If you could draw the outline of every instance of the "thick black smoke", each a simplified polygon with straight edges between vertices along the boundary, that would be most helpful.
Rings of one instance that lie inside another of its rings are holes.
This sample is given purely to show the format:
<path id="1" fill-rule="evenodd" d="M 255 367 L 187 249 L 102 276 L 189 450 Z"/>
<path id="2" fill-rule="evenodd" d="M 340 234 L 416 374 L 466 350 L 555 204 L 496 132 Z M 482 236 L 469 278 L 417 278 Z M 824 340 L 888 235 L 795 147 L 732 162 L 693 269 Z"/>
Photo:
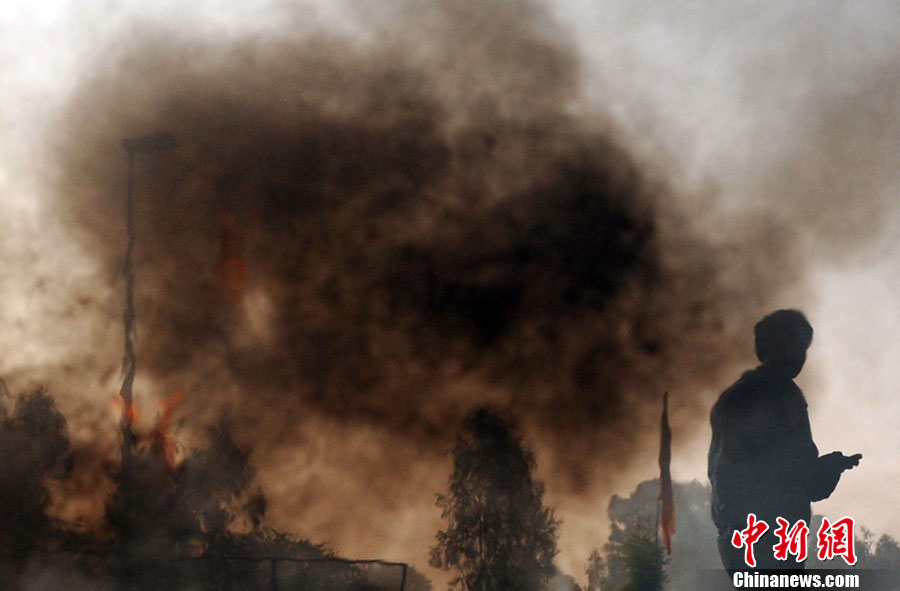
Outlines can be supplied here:
<path id="1" fill-rule="evenodd" d="M 81 85 L 70 104 L 61 149 L 64 171 L 59 202 L 81 240 L 116 273 L 122 260 L 123 139 L 159 129 L 171 132 L 182 146 L 166 154 L 137 156 L 138 371 L 164 386 L 189 383 L 188 417 L 208 423 L 224 412 L 258 449 L 303 443 L 297 425 L 318 418 L 387 428 L 426 450 L 444 449 L 462 414 L 479 402 L 511 407 L 542 446 L 549 446 L 563 490 L 583 491 L 599 466 L 626 462 L 665 389 L 681 394 L 683 409 L 705 409 L 704 389 L 749 348 L 735 346 L 778 288 L 795 278 L 791 245 L 774 222 L 747 220 L 769 238 L 758 256 L 733 257 L 728 249 L 702 239 L 664 182 L 630 155 L 622 139 L 581 106 L 576 60 L 547 19 L 529 4 L 488 3 L 476 9 L 461 2 L 443 2 L 395 25 L 390 42 L 362 45 L 336 37 L 278 35 L 235 41 L 190 39 L 169 30 L 139 35 L 113 48 Z M 777 253 L 775 272 L 759 262 Z"/>

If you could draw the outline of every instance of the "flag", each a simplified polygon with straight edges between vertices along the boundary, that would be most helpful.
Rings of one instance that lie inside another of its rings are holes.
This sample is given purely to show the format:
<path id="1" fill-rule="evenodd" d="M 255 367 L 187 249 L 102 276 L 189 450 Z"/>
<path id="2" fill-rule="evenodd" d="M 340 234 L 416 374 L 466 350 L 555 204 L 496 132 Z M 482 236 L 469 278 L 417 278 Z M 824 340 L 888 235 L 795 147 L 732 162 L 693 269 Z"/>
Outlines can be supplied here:
<path id="1" fill-rule="evenodd" d="M 659 458 L 660 476 L 660 490 L 659 494 L 660 510 L 660 526 L 667 554 L 671 555 L 671 537 L 675 532 L 675 521 L 673 489 L 670 471 L 671 453 L 671 443 L 672 435 L 668 420 L 668 393 L 665 392 L 663 402 L 663 409 L 661 421 L 661 432 Z"/>

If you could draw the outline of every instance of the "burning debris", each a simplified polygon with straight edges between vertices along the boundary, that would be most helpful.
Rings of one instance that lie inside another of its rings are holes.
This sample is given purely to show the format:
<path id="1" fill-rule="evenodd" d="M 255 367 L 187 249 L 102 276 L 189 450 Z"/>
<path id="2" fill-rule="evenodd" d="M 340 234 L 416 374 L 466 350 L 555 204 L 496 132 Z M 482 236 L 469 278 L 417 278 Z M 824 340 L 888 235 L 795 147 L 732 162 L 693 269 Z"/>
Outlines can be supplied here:
<path id="1" fill-rule="evenodd" d="M 207 445 L 176 462 L 169 424 L 184 396 L 180 391 L 169 397 L 148 441 L 137 438 L 127 462 L 122 461 L 111 475 L 116 487 L 106 506 L 107 532 L 75 532 L 71 525 L 47 517 L 51 497 L 45 480 L 68 478 L 74 467 L 64 420 L 50 396 L 42 390 L 17 396 L 12 411 L 0 407 L 0 484 L 3 501 L 0 516 L 0 585 L 10 590 L 54 588 L 64 580 L 86 590 L 225 589 L 265 590 L 282 588 L 403 589 L 408 566 L 375 560 L 356 561 L 339 558 L 324 547 L 261 525 L 268 504 L 261 492 L 250 488 L 256 474 L 245 451 L 234 442 L 229 426 L 222 424 L 208 430 Z M 405 588 L 428 589 L 427 581 L 413 570 L 415 585 Z"/>
<path id="2" fill-rule="evenodd" d="M 153 441 L 153 445 L 163 451 L 167 466 L 170 470 L 174 469 L 176 460 L 176 441 L 171 429 L 171 423 L 174 414 L 183 403 L 185 395 L 183 391 L 175 391 L 170 396 L 163 400 L 162 407 L 162 411 L 152 432 Z"/>

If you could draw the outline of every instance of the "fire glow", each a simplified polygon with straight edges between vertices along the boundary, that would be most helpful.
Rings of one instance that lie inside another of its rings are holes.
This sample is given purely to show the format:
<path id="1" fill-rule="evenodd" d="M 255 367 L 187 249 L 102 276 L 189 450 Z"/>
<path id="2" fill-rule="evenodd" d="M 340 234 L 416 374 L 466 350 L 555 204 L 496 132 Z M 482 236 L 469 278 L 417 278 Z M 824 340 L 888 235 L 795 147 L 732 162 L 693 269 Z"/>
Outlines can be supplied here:
<path id="1" fill-rule="evenodd" d="M 111 410 L 115 417 L 121 419 L 130 428 L 137 449 L 151 446 L 162 450 L 167 465 L 171 470 L 177 466 L 179 454 L 179 446 L 172 428 L 173 420 L 177 413 L 184 403 L 186 396 L 183 391 L 177 390 L 156 403 L 159 408 L 152 425 L 141 426 L 140 417 L 144 414 L 136 403 L 125 405 L 118 394 L 111 399 Z"/>

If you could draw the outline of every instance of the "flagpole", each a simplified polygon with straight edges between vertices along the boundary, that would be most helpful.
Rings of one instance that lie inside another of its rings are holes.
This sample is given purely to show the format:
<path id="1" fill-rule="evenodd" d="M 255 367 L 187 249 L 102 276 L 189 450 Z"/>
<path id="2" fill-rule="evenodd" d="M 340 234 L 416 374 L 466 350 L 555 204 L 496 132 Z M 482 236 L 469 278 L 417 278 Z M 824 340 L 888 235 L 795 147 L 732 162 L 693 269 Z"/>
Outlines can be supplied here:
<path id="1" fill-rule="evenodd" d="M 660 529 L 660 525 L 662 499 L 658 498 L 657 501 L 656 512 L 655 525 L 656 543 L 659 547 Z"/>
<path id="2" fill-rule="evenodd" d="M 661 422 L 659 463 L 660 474 L 659 481 L 659 493 L 657 501 L 656 539 L 658 544 L 661 528 L 667 554 L 671 554 L 671 537 L 674 532 L 674 509 L 673 488 L 670 471 L 671 455 L 671 431 L 668 421 L 668 394 L 666 391 L 663 396 L 663 408 Z"/>
<path id="3" fill-rule="evenodd" d="M 134 343 L 136 316 L 134 300 L 135 294 L 135 275 L 133 259 L 133 253 L 136 243 L 134 196 L 135 182 L 135 155 L 163 152 L 177 147 L 177 143 L 171 134 L 164 132 L 157 132 L 146 136 L 123 139 L 122 145 L 128 157 L 128 175 L 125 208 L 127 241 L 123 269 L 125 280 L 125 301 L 123 314 L 124 334 L 124 350 L 122 366 L 123 381 L 119 392 L 123 406 L 123 414 L 121 424 L 122 435 L 121 460 L 121 468 L 124 472 L 130 467 L 134 444 L 133 423 L 133 384 L 136 372 L 136 355 Z"/>
<path id="4" fill-rule="evenodd" d="M 661 518 L 662 496 L 658 494 L 657 499 L 656 508 L 656 514 L 654 523 L 655 525 L 655 537 L 657 546 L 659 546 L 660 540 Z M 664 395 L 664 410 L 666 405 L 667 392 Z M 659 478 L 660 486 L 662 486 L 662 472 Z"/>

